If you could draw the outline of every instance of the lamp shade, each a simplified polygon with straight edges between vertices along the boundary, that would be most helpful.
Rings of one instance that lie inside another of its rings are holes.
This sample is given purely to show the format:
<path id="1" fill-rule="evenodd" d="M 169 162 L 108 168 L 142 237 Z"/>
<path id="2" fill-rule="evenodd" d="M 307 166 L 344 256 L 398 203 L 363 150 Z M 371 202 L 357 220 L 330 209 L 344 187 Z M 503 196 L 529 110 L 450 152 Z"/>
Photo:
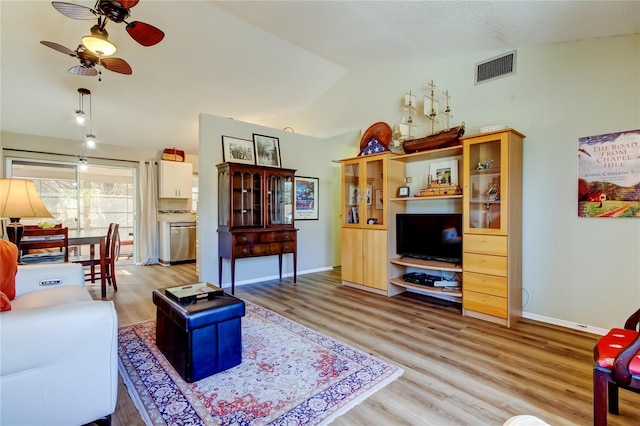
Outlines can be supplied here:
<path id="1" fill-rule="evenodd" d="M 33 180 L 17 179 L 6 179 L 0 179 L 0 218 L 54 218 L 45 206 L 36 190 Z"/>

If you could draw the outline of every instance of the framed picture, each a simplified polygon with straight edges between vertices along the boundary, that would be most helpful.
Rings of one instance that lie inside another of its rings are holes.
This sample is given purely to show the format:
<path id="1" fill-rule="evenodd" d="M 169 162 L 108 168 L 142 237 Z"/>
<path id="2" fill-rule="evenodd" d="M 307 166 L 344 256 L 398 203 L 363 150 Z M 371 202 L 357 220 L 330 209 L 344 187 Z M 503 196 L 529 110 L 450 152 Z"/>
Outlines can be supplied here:
<path id="1" fill-rule="evenodd" d="M 349 188 L 348 195 L 348 199 L 346 204 L 351 205 L 358 205 L 359 201 L 359 193 L 358 186 L 354 184 L 350 184 L 348 188 Z"/>
<path id="2" fill-rule="evenodd" d="M 255 165 L 255 150 L 253 141 L 222 135 L 223 155 L 223 162 L 230 162 Z"/>
<path id="3" fill-rule="evenodd" d="M 256 164 L 258 165 L 274 167 L 281 167 L 281 161 L 279 143 L 279 138 L 257 134 L 253 134 L 253 139 L 255 147 L 256 159 Z"/>
<path id="4" fill-rule="evenodd" d="M 383 191 L 382 189 L 378 189 L 376 190 L 375 191 L 375 209 L 380 210 L 384 209 L 383 208 Z"/>
<path id="5" fill-rule="evenodd" d="M 294 178 L 294 194 L 295 198 L 294 207 L 294 220 L 318 220 L 319 216 L 318 211 L 318 203 L 319 199 L 318 195 L 319 187 L 319 178 L 296 176 Z"/>
<path id="6" fill-rule="evenodd" d="M 458 160 L 449 160 L 451 161 L 435 162 L 431 162 L 429 166 L 430 166 L 429 180 L 433 183 L 447 184 L 458 185 Z"/>

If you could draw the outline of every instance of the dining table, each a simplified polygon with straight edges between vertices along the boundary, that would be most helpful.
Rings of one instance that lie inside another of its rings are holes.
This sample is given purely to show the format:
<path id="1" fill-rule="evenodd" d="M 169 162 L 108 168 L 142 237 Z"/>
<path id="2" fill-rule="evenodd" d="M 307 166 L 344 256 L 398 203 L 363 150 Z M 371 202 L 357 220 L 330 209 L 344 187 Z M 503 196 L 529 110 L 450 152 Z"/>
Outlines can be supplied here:
<path id="1" fill-rule="evenodd" d="M 106 299 L 106 277 L 104 272 L 107 268 L 106 261 L 106 241 L 107 237 L 106 230 L 70 230 L 68 232 L 68 246 L 76 246 L 89 245 L 90 256 L 94 257 L 96 253 L 95 249 L 96 245 L 99 247 L 100 263 L 100 271 L 101 297 Z"/>

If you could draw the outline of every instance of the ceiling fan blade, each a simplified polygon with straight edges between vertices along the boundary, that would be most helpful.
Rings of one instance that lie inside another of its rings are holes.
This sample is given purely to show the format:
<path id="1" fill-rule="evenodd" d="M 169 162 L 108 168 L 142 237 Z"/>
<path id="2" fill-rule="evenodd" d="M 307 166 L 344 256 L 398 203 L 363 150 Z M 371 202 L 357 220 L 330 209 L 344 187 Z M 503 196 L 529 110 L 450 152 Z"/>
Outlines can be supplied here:
<path id="1" fill-rule="evenodd" d="M 71 68 L 70 68 L 68 72 L 75 75 L 86 76 L 95 76 L 99 73 L 94 69 L 96 68 L 88 68 L 81 65 L 78 65 Z"/>
<path id="2" fill-rule="evenodd" d="M 111 71 L 123 74 L 132 75 L 132 70 L 129 64 L 124 60 L 119 58 L 111 57 L 106 58 L 102 58 L 101 63 L 106 69 Z"/>
<path id="3" fill-rule="evenodd" d="M 117 0 L 118 4 L 119 2 L 121 6 L 126 9 L 129 9 L 137 5 L 139 1 L 140 0 Z"/>
<path id="4" fill-rule="evenodd" d="M 144 46 L 152 46 L 160 42 L 164 37 L 164 32 L 157 28 L 149 24 L 143 22 L 135 21 L 130 23 L 127 23 L 126 30 L 134 40 Z"/>
<path id="5" fill-rule="evenodd" d="M 61 45 L 60 44 L 48 41 L 40 41 L 40 43 L 44 45 L 62 53 L 73 57 L 77 57 L 77 56 L 76 52 Z"/>
<path id="6" fill-rule="evenodd" d="M 54 8 L 64 15 L 70 18 L 83 20 L 94 19 L 97 15 L 94 10 L 88 7 L 72 3 L 61 2 L 57 1 L 53 1 L 52 4 Z"/>

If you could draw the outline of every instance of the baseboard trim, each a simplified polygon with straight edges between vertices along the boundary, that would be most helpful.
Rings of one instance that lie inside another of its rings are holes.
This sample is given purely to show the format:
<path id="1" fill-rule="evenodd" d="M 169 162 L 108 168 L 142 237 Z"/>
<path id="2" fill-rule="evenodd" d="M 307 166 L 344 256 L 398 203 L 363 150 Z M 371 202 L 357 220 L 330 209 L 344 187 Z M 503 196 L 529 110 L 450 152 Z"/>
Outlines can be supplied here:
<path id="1" fill-rule="evenodd" d="M 266 281 L 275 280 L 279 279 L 279 275 L 273 275 L 269 276 L 266 276 L 235 282 L 235 287 L 243 285 L 256 283 Z M 330 266 L 326 267 L 311 269 L 297 272 L 297 276 L 326 271 L 333 270 L 334 268 Z M 293 277 L 293 272 L 283 273 L 282 276 L 283 279 L 290 277 Z M 232 286 L 229 280 L 228 282 L 223 282 L 222 285 L 223 288 Z"/>
<path id="2" fill-rule="evenodd" d="M 538 321 L 576 330 L 587 332 L 598 335 L 603 335 L 607 334 L 609 330 L 601 328 L 583 324 L 573 322 L 550 317 L 526 312 L 523 312 L 521 317 L 533 320 Z"/>

